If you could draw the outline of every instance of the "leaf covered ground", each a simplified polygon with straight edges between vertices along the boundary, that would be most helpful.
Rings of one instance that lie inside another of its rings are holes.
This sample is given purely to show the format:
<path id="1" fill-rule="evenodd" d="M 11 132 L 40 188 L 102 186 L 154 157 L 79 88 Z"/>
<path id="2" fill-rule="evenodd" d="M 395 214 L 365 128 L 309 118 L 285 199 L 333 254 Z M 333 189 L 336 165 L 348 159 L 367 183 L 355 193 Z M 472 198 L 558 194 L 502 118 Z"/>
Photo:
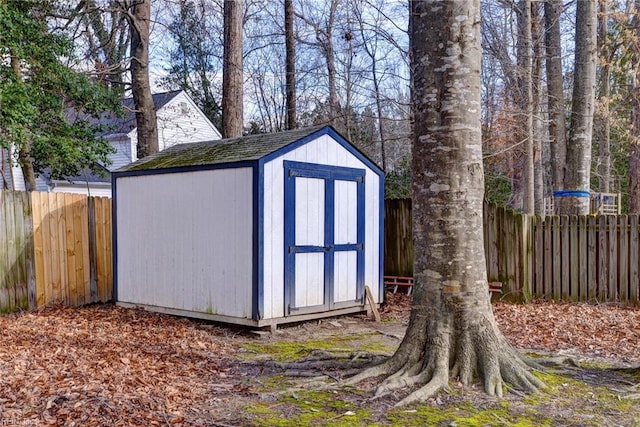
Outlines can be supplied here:
<path id="1" fill-rule="evenodd" d="M 281 327 L 276 334 L 255 334 L 242 329 L 106 305 L 96 305 L 77 309 L 59 308 L 0 316 L 0 425 L 121 426 L 178 425 L 226 426 L 231 425 L 510 425 L 640 425 L 640 373 L 634 368 L 640 365 L 640 310 L 608 305 L 592 305 L 537 302 L 525 305 L 494 303 L 494 310 L 501 328 L 514 345 L 527 351 L 570 354 L 582 362 L 581 367 L 569 367 L 541 374 L 550 388 L 538 397 L 512 395 L 501 401 L 484 396 L 479 390 L 456 387 L 426 405 L 400 410 L 391 409 L 395 396 L 378 401 L 369 401 L 370 391 L 364 388 L 315 391 L 313 387 L 298 387 L 300 381 L 264 367 L 263 360 L 295 360 L 319 349 L 337 353 L 360 349 L 379 354 L 391 354 L 402 337 L 410 305 L 408 297 L 398 294 L 389 296 L 390 303 L 383 309 L 383 322 L 377 323 L 361 315 Z"/>

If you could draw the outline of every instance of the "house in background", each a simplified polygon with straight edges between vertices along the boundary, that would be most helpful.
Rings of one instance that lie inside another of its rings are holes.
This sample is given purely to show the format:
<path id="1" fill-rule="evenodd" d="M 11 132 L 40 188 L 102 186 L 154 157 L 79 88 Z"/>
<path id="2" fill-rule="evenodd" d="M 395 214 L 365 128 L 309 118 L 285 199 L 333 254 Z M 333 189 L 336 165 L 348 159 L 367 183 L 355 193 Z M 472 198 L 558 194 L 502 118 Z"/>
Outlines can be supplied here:
<path id="1" fill-rule="evenodd" d="M 136 160 L 137 130 L 133 98 L 127 98 L 122 101 L 126 113 L 123 118 L 111 113 L 105 115 L 98 123 L 105 126 L 109 129 L 102 135 L 116 150 L 110 157 L 111 165 L 98 165 L 102 173 L 95 173 L 87 169 L 82 171 L 79 175 L 61 180 L 53 180 L 45 173 L 37 177 L 36 187 L 38 191 L 67 192 L 111 197 L 111 181 L 110 172 Z M 159 149 L 163 150 L 179 143 L 211 141 L 221 139 L 221 134 L 187 94 L 182 90 L 153 94 L 153 100 L 157 115 Z M 3 189 L 25 190 L 24 179 L 20 167 L 10 165 L 7 152 L 3 149 L 2 178 Z"/>

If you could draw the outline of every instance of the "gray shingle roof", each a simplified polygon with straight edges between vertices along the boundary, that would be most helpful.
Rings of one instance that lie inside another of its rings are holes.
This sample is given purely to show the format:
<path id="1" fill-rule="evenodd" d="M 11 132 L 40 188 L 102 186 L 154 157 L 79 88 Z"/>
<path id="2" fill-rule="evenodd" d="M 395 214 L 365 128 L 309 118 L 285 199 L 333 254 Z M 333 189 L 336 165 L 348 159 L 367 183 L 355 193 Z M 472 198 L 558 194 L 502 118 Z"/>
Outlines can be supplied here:
<path id="1" fill-rule="evenodd" d="M 220 140 L 176 145 L 153 155 L 144 158 L 119 169 L 115 172 L 136 171 L 154 169 L 161 169 L 181 167 L 220 164 L 251 160 L 257 160 L 265 156 L 328 127 L 325 125 L 267 134 L 251 135 L 235 138 Z"/>
<path id="2" fill-rule="evenodd" d="M 122 104 L 125 114 L 121 117 L 112 112 L 108 112 L 101 115 L 99 119 L 88 117 L 72 109 L 65 112 L 65 116 L 68 121 L 73 122 L 78 119 L 88 120 L 92 125 L 101 125 L 105 127 L 104 132 L 100 133 L 100 136 L 105 136 L 110 134 L 119 133 L 127 134 L 137 127 L 135 112 L 135 106 L 133 98 L 123 98 Z M 157 111 L 178 95 L 183 90 L 175 90 L 173 91 L 158 93 L 152 95 L 155 110 Z"/>

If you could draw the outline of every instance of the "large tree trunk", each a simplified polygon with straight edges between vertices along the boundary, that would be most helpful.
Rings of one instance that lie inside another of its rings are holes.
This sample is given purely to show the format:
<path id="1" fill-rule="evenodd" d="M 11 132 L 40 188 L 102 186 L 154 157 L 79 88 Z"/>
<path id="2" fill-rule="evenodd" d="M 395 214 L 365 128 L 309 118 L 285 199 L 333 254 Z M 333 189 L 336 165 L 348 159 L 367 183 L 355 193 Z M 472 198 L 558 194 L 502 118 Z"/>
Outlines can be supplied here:
<path id="1" fill-rule="evenodd" d="M 532 37 L 531 26 L 532 22 L 531 15 L 531 0 L 520 0 L 518 7 L 518 67 L 520 94 L 519 101 L 521 113 L 523 114 L 522 121 L 524 124 L 523 137 L 525 141 L 524 146 L 524 169 L 523 173 L 524 185 L 524 195 L 523 212 L 529 214 L 533 214 L 535 210 L 534 183 L 534 154 L 533 131 L 533 109 L 532 86 L 531 45 Z"/>
<path id="2" fill-rule="evenodd" d="M 562 61 L 560 25 L 560 16 L 563 6 L 562 0 L 548 0 L 544 3 L 545 25 L 546 62 L 547 91 L 549 118 L 549 130 L 551 154 L 553 191 L 564 189 L 564 179 L 566 159 L 566 133 Z"/>
<path id="3" fill-rule="evenodd" d="M 410 32 L 413 85 L 413 100 L 415 119 L 413 145 L 413 222 L 415 291 L 410 322 L 404 339 L 395 354 L 384 363 L 360 374 L 351 381 L 356 381 L 371 375 L 392 375 L 378 387 L 377 394 L 384 394 L 393 389 L 423 385 L 398 403 L 401 405 L 426 399 L 448 383 L 450 377 L 458 378 L 464 384 L 470 384 L 476 374 L 481 379 L 487 392 L 501 396 L 505 382 L 528 391 L 542 385 L 529 371 L 522 357 L 508 343 L 497 327 L 488 295 L 483 239 L 483 196 L 484 192 L 480 116 L 480 67 L 481 61 L 479 0 L 466 1 L 414 0 L 411 4 L 411 28 Z"/>
<path id="4" fill-rule="evenodd" d="M 591 150 L 595 96 L 596 69 L 597 55 L 597 3 L 593 1 L 578 1 L 576 8 L 576 41 L 571 124 L 568 141 L 565 177 L 565 191 L 562 197 L 557 198 L 558 209 L 561 214 L 572 215 L 588 215 L 590 210 L 590 199 L 589 194 L 590 186 Z"/>
<path id="5" fill-rule="evenodd" d="M 607 11 L 607 0 L 600 0 L 599 5 L 598 34 L 598 40 L 601 65 L 598 102 L 598 108 L 595 115 L 594 133 L 597 137 L 599 153 L 598 166 L 598 173 L 599 191 L 603 193 L 608 193 L 610 189 L 611 174 L 610 135 L 609 111 L 610 95 L 610 79 L 611 69 L 607 36 L 607 22 L 608 18 Z"/>
<path id="6" fill-rule="evenodd" d="M 629 187 L 628 210 L 630 214 L 640 214 L 640 65 L 640 0 L 634 0 L 634 7 L 635 16 L 633 22 L 634 30 L 636 37 L 634 45 L 634 72 L 632 90 L 632 110 L 631 117 L 632 121 L 630 147 L 629 150 Z"/>
<path id="7" fill-rule="evenodd" d="M 228 138 L 242 136 L 243 132 L 243 31 L 242 27 L 243 19 L 243 0 L 224 0 L 224 50 L 223 73 L 222 128 L 223 137 Z"/>
<path id="8" fill-rule="evenodd" d="M 286 58 L 286 101 L 287 107 L 286 128 L 290 130 L 297 128 L 297 121 L 296 117 L 297 113 L 296 102 L 296 83 L 295 52 L 294 11 L 293 0 L 284 0 L 285 34 Z"/>
<path id="9" fill-rule="evenodd" d="M 36 177 L 31 154 L 31 140 L 25 141 L 17 147 L 18 163 L 22 171 L 25 183 L 26 191 L 36 191 Z M 19 58 L 11 52 L 10 61 L 13 72 L 18 80 L 22 80 L 22 67 Z"/>
<path id="10" fill-rule="evenodd" d="M 131 76 L 132 94 L 135 106 L 135 112 L 137 128 L 137 158 L 143 158 L 159 151 L 158 134 L 156 113 L 152 96 L 149 75 L 149 40 L 150 18 L 150 0 L 134 1 L 130 7 L 129 19 L 131 39 L 131 48 L 130 52 L 131 58 Z"/>
<path id="11" fill-rule="evenodd" d="M 542 142 L 543 138 L 542 126 L 541 96 L 542 90 L 542 65 L 543 45 L 541 41 L 543 35 L 541 17 L 541 5 L 538 3 L 532 3 L 532 50 L 533 54 L 532 61 L 532 106 L 533 110 L 532 119 L 534 173 L 535 180 L 534 187 L 534 192 L 535 214 L 540 215 L 544 215 L 544 196 L 545 186 Z"/>

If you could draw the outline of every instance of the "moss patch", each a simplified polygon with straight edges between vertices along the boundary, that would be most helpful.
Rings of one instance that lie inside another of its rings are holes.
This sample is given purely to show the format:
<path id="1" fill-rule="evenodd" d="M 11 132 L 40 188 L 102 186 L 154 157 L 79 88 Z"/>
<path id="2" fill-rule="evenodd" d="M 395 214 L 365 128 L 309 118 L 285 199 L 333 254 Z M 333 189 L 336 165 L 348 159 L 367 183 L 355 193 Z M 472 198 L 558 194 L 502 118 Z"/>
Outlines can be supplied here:
<path id="1" fill-rule="evenodd" d="M 253 421 L 255 426 L 277 426 L 281 427 L 316 426 L 332 426 L 336 427 L 359 426 L 369 426 L 374 425 L 370 417 L 370 411 L 359 407 L 356 403 L 341 399 L 336 392 L 322 392 L 304 391 L 287 395 L 280 399 L 278 403 L 258 404 L 244 409 L 255 417 Z"/>
<path id="2" fill-rule="evenodd" d="M 374 339 L 377 334 L 358 334 L 356 335 L 334 336 L 324 339 L 313 340 L 302 342 L 292 341 L 270 342 L 253 342 L 245 344 L 244 347 L 247 358 L 263 358 L 278 361 L 294 361 L 309 355 L 315 350 L 323 350 L 335 353 L 348 353 L 356 350 L 374 353 L 391 353 L 394 349 Z"/>

